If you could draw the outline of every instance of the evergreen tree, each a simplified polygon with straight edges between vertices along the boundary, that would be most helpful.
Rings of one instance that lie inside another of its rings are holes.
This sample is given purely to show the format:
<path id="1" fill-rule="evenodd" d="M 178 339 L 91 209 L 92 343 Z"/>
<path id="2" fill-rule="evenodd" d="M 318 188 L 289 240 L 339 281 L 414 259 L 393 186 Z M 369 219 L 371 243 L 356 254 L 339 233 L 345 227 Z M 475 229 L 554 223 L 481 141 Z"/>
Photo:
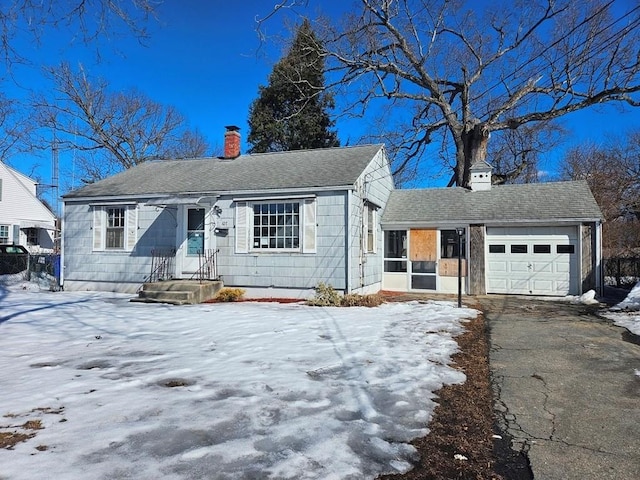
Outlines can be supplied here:
<path id="1" fill-rule="evenodd" d="M 247 140 L 250 145 L 249 153 L 258 153 L 332 147 L 340 146 L 336 132 L 330 129 L 335 125 L 326 111 L 334 107 L 333 96 L 325 91 L 324 74 L 324 59 L 321 53 L 322 47 L 306 18 L 298 28 L 291 47 L 286 56 L 276 63 L 270 76 L 268 86 L 259 86 L 259 96 L 251 105 L 249 116 L 249 134 Z"/>

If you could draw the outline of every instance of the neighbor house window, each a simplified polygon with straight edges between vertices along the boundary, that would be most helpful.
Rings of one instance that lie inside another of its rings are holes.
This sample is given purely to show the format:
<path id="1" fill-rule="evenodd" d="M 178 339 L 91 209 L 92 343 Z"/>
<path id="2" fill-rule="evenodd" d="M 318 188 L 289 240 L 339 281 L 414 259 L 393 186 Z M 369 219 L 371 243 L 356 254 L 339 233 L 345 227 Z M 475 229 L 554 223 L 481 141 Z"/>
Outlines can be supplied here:
<path id="1" fill-rule="evenodd" d="M 39 243 L 38 229 L 34 228 L 26 228 L 25 231 L 28 246 L 37 246 Z"/>
<path id="2" fill-rule="evenodd" d="M 300 199 L 302 200 L 264 201 L 257 201 L 237 202 L 236 207 L 236 253 L 261 252 L 273 252 L 286 251 L 308 253 L 315 253 L 316 239 L 316 199 Z"/>
<path id="3" fill-rule="evenodd" d="M 10 226 L 8 225 L 0 225 L 0 244 L 6 244 L 10 243 L 9 240 L 9 232 Z"/>
<path id="4" fill-rule="evenodd" d="M 384 271 L 392 273 L 397 272 L 407 272 L 407 230 L 390 230 L 384 232 Z"/>
<path id="5" fill-rule="evenodd" d="M 137 239 L 137 208 L 133 206 L 93 206 L 93 251 L 110 250 L 121 250 L 128 251 L 132 250 Z"/>

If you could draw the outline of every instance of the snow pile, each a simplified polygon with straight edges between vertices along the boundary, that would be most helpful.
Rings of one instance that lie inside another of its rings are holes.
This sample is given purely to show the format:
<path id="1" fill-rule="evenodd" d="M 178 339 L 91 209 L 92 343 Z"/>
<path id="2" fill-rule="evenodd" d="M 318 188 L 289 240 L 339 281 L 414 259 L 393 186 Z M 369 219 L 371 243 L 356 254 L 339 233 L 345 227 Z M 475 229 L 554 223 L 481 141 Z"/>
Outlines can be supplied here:
<path id="1" fill-rule="evenodd" d="M 632 333 L 636 335 L 640 335 L 640 282 L 638 282 L 623 301 L 611 308 L 609 313 L 606 314 L 606 317 L 612 319 L 616 325 L 626 328 Z"/>
<path id="2" fill-rule="evenodd" d="M 27 276 L 27 271 L 14 274 L 10 274 L 0 275 L 0 290 L 19 291 L 37 291 L 41 290 L 40 286 L 36 283 L 25 280 Z"/>
<path id="3" fill-rule="evenodd" d="M 377 308 L 323 308 L 269 303 L 210 304 L 180 307 L 130 303 L 125 295 L 97 293 L 37 293 L 0 291 L 0 385 L 0 431 L 16 430 L 30 420 L 40 420 L 44 428 L 12 450 L 0 450 L 1 476 L 15 480 L 36 478 L 77 479 L 175 479 L 208 478 L 354 479 L 373 478 L 383 472 L 407 471 L 417 454 L 408 441 L 425 433 L 435 405 L 433 392 L 446 384 L 464 382 L 464 374 L 446 365 L 458 347 L 453 337 L 462 332 L 464 319 L 476 316 L 476 310 L 458 309 L 450 302 L 387 304 Z"/>
<path id="4" fill-rule="evenodd" d="M 596 292 L 594 290 L 590 290 L 579 296 L 570 296 L 571 303 L 588 305 L 593 304 L 599 304 L 598 300 L 595 299 Z"/>

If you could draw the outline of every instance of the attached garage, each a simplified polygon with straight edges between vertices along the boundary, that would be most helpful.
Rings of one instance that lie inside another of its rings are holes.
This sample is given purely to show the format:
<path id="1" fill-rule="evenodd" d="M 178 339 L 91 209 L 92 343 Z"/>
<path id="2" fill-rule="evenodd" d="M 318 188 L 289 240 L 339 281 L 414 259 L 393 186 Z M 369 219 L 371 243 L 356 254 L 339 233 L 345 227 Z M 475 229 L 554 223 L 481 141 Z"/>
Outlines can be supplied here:
<path id="1" fill-rule="evenodd" d="M 580 290 L 579 253 L 579 232 L 576 226 L 569 227 L 487 227 L 486 238 L 487 248 L 486 270 L 487 293 L 538 295 L 561 295 L 578 294 Z"/>
<path id="2" fill-rule="evenodd" d="M 446 255 L 444 232 L 453 232 L 453 242 L 459 237 L 464 247 L 459 249 L 462 261 L 462 292 L 473 295 L 504 294 L 561 296 L 582 294 L 592 289 L 601 294 L 603 282 L 601 263 L 601 230 L 602 214 L 586 182 L 582 181 L 497 185 L 490 184 L 491 166 L 483 163 L 471 167 L 471 189 L 459 188 L 393 190 L 382 217 L 385 242 L 383 280 L 383 289 L 416 291 L 427 290 L 445 293 L 455 293 L 458 287 L 457 268 L 447 268 L 458 265 L 456 255 Z M 416 256 L 413 247 L 427 245 L 417 233 L 439 231 L 435 259 L 421 251 Z M 405 246 L 395 241 L 404 236 L 409 239 L 408 256 Z M 423 271 L 424 265 L 434 265 L 428 274 Z M 458 231 L 463 232 L 462 238 L 455 235 Z"/>

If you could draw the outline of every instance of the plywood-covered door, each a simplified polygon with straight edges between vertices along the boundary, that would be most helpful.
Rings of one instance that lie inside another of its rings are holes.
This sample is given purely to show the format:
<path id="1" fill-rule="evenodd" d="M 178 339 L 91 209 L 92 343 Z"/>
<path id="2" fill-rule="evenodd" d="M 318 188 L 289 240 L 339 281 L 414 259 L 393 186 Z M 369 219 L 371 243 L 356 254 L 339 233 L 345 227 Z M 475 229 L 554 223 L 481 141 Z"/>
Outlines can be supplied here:
<path id="1" fill-rule="evenodd" d="M 433 229 L 411 229 L 409 239 L 409 254 L 411 269 L 411 290 L 437 290 L 437 281 L 438 235 L 438 231 Z"/>
<path id="2" fill-rule="evenodd" d="M 435 262 L 437 259 L 437 230 L 425 229 L 420 229 L 416 230 L 412 229 L 410 232 L 410 261 L 431 261 Z"/>

